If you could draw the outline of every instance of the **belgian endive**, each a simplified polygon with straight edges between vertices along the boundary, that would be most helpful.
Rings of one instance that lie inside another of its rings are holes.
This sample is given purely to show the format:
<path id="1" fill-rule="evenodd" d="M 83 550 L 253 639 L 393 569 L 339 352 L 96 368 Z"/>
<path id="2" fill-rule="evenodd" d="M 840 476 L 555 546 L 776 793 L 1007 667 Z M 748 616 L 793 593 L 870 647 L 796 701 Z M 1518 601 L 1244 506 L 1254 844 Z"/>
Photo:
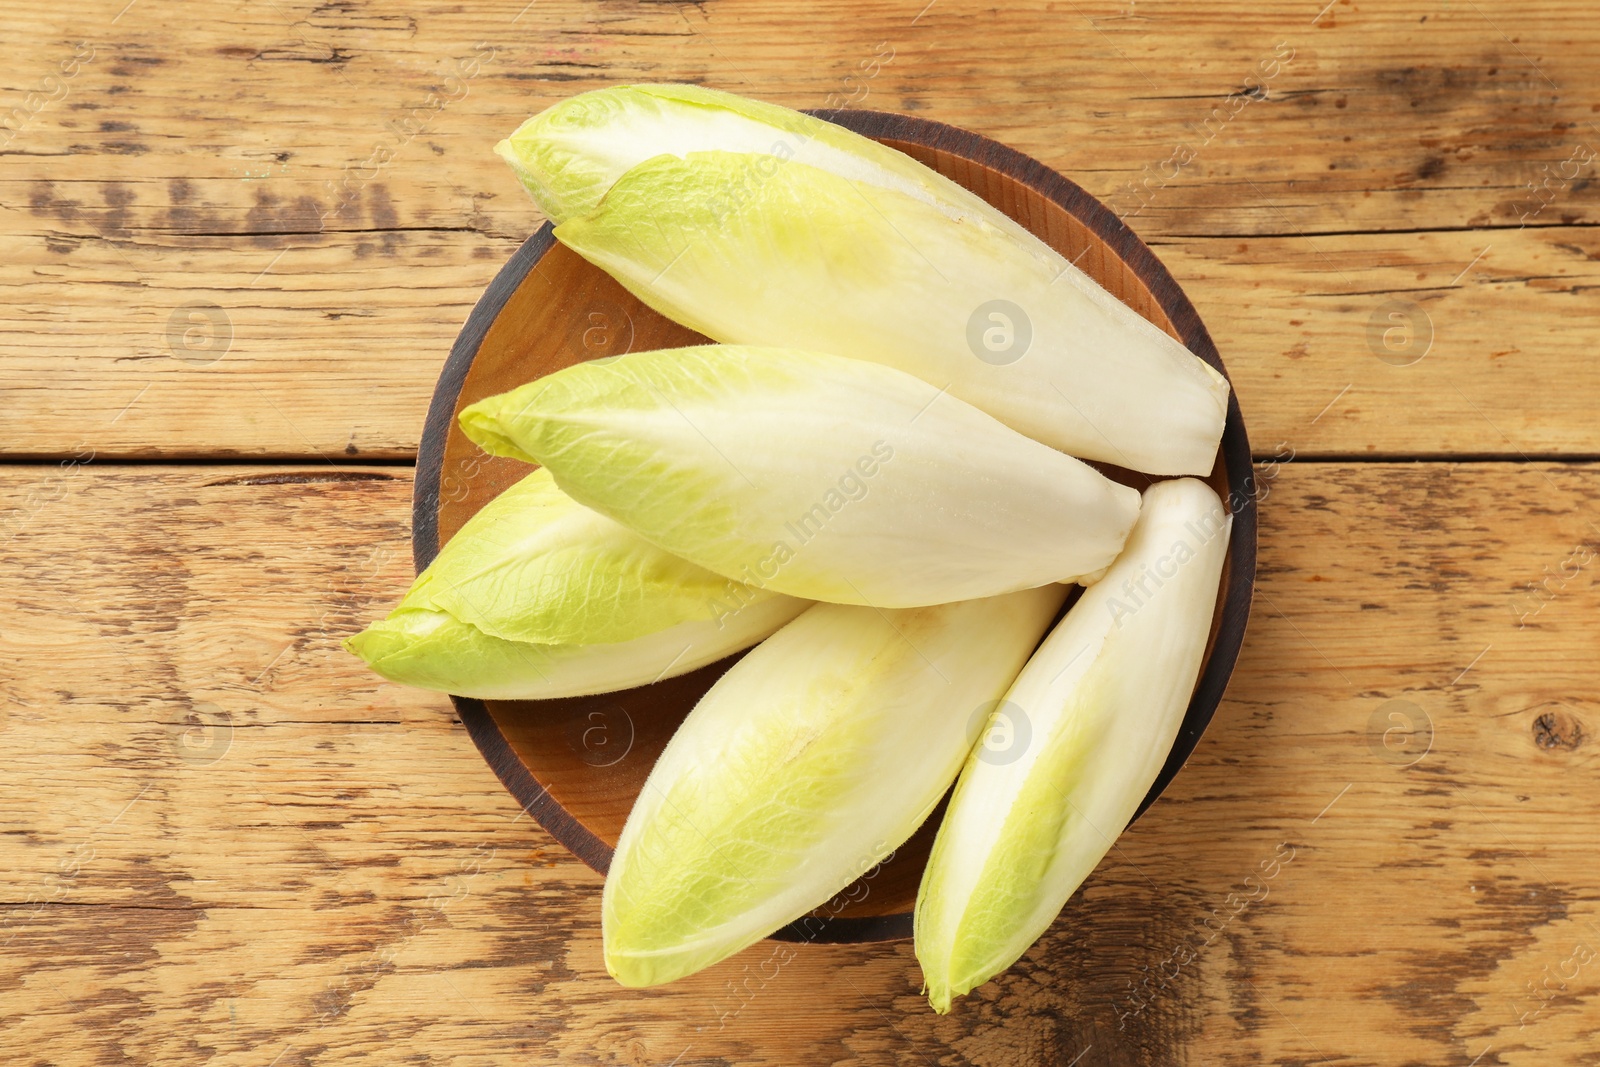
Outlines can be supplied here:
<path id="1" fill-rule="evenodd" d="M 676 555 L 738 582 L 804 598 L 885 607 L 913 607 L 982 597 L 1079 577 L 1104 567 L 1117 555 L 1138 512 L 1139 495 L 1080 462 L 1026 437 L 919 379 L 880 364 L 793 350 L 714 345 L 640 353 L 574 366 L 464 409 L 459 419 L 466 434 L 491 453 L 542 463 L 566 493 Z"/>
<path id="2" fill-rule="evenodd" d="M 602 926 L 605 958 L 609 973 L 626 986 L 666 983 L 711 965 L 822 905 L 899 846 L 928 816 L 961 766 L 986 711 L 1019 671 L 1066 595 L 1062 586 L 1051 586 L 962 603 L 889 611 L 830 604 L 815 605 L 734 665 L 695 706 L 655 764 L 621 834 L 603 891 Z"/>
<path id="3" fill-rule="evenodd" d="M 1102 580 L 1088 588 L 1023 669 L 995 714 L 1027 722 L 1030 741 L 1013 759 L 986 759 L 978 748 L 961 773 L 924 874 L 915 909 L 915 947 L 932 1007 L 944 1013 L 958 997 L 1007 968 L 1041 935 L 1127 825 L 1165 762 L 1188 706 L 1207 642 L 1231 525 L 1215 492 L 1197 480 L 1160 481 L 1147 490 L 1142 513 L 1125 550 Z"/>
<path id="4" fill-rule="evenodd" d="M 1072 263 L 978 197 L 897 151 L 835 125 L 776 106 L 692 86 L 648 85 L 597 90 L 565 100 L 529 120 L 497 148 L 556 225 L 555 235 L 658 311 L 721 342 L 797 347 L 881 362 L 917 375 L 1036 439 L 1074 455 L 1157 474 L 1209 473 L 1227 414 L 1228 384 L 1221 374 L 1113 296 Z"/>
<path id="5" fill-rule="evenodd" d="M 449 540 L 388 617 L 347 640 L 345 645 L 384 678 L 423 688 L 488 699 L 540 699 L 614 691 L 685 673 L 757 643 L 804 610 L 807 602 L 738 584 L 671 555 L 560 492 L 547 470 L 536 470 L 483 507 Z"/>

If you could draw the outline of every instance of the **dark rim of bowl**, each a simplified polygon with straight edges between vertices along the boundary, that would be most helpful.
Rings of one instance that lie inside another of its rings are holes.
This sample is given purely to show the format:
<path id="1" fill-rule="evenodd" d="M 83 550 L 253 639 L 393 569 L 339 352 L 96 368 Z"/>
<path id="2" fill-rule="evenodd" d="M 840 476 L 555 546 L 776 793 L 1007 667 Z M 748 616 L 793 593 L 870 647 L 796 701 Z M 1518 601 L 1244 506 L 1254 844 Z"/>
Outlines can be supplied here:
<path id="1" fill-rule="evenodd" d="M 911 142 L 978 162 L 1025 184 L 1063 208 L 1096 234 L 1148 287 L 1188 348 L 1226 376 L 1227 372 L 1197 311 L 1160 260 L 1120 218 L 1081 187 L 1034 159 L 984 136 L 928 119 L 865 110 L 813 110 L 807 113 L 869 137 Z M 1231 389 L 1222 446 L 1234 522 L 1228 551 L 1231 573 L 1215 643 L 1168 758 L 1133 818 L 1137 820 L 1172 781 L 1196 746 L 1222 698 L 1240 651 L 1251 605 L 1256 565 L 1257 514 L 1251 452 L 1236 394 Z M 419 575 L 438 553 L 437 505 L 446 443 L 457 400 L 484 337 L 510 298 L 555 240 L 548 221 L 501 268 L 474 307 L 452 347 L 431 400 L 419 448 L 412 509 L 414 567 Z M 460 718 L 480 752 L 508 791 L 556 840 L 603 875 L 612 849 L 558 804 L 519 759 L 481 700 L 450 696 Z M 776 941 L 846 943 L 902 940 L 912 936 L 911 912 L 877 916 L 836 917 L 792 923 L 770 936 Z"/>

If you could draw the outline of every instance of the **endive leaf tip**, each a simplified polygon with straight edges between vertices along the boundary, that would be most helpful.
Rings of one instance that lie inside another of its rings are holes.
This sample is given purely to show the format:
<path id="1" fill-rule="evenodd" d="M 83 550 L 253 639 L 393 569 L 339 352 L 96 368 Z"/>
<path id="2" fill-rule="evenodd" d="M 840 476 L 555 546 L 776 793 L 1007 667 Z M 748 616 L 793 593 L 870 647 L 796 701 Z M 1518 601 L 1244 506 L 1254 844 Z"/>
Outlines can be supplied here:
<path id="1" fill-rule="evenodd" d="M 644 988 L 652 984 L 632 968 L 626 965 L 628 958 L 618 956 L 608 949 L 604 954 L 604 961 L 606 969 L 611 978 L 623 986 L 629 988 Z"/>
<path id="2" fill-rule="evenodd" d="M 646 988 L 663 985 L 698 971 L 703 965 L 697 962 L 691 952 L 632 952 L 617 948 L 616 939 L 606 939 L 603 934 L 603 941 L 610 940 L 603 948 L 603 958 L 608 974 L 617 982 L 627 988 Z"/>
<path id="3" fill-rule="evenodd" d="M 502 421 L 502 415 L 507 394 L 501 394 L 478 402 L 464 409 L 458 418 L 458 422 L 464 434 L 488 454 L 516 459 L 525 462 L 537 464 L 539 460 L 523 449 L 505 431 Z"/>
<path id="4" fill-rule="evenodd" d="M 493 146 L 493 152 L 510 166 L 520 178 L 526 173 L 526 169 L 516 155 L 509 137 L 501 140 Z"/>
<path id="5" fill-rule="evenodd" d="M 953 999 L 947 983 L 930 981 L 925 971 L 923 982 L 919 990 L 919 994 L 925 996 L 933 1010 L 940 1015 L 948 1014 L 952 1008 Z"/>
<path id="6" fill-rule="evenodd" d="M 387 618 L 371 624 L 359 632 L 347 636 L 340 642 L 344 649 L 366 663 L 370 668 L 377 670 L 378 664 L 385 658 L 402 647 L 405 642 L 404 636 L 396 631 Z"/>

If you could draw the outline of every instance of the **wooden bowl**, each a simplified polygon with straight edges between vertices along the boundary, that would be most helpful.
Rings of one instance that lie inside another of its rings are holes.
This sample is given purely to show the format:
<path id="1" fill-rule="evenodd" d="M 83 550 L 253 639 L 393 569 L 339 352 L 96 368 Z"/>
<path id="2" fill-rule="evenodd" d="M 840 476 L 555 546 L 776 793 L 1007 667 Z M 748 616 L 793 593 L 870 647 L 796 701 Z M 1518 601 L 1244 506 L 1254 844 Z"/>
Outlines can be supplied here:
<path id="1" fill-rule="evenodd" d="M 650 349 L 705 343 L 707 339 L 647 308 L 607 275 L 553 239 L 548 222 L 513 255 L 479 300 L 451 351 L 432 400 L 420 447 L 413 511 L 415 565 L 419 573 L 474 511 L 533 469 L 525 464 L 483 454 L 459 429 L 456 415 L 469 404 L 584 360 Z M 657 756 L 693 704 L 738 657 L 733 657 L 684 676 L 615 694 L 541 702 L 500 702 L 451 697 L 477 747 L 511 793 L 551 834 L 597 872 L 605 873 L 628 812 Z M 1026 156 L 980 136 L 924 119 L 848 109 L 813 113 L 905 152 L 977 193 L 1022 223 L 1144 316 L 1222 372 L 1223 364 L 1196 311 L 1152 252 L 1108 209 L 1076 185 Z M 1251 602 L 1256 546 L 1256 520 L 1250 449 L 1237 403 L 1231 399 L 1219 458 L 1209 480 L 1236 516 L 1205 662 L 1178 738 L 1140 813 L 1159 795 L 1189 756 L 1219 702 L 1239 651 Z M 887 863 L 814 914 L 773 936 L 786 940 L 853 942 L 908 938 L 918 883 L 943 807 Z M 1141 488 L 1150 481 L 1143 476 L 1098 464 L 1108 475 Z"/>

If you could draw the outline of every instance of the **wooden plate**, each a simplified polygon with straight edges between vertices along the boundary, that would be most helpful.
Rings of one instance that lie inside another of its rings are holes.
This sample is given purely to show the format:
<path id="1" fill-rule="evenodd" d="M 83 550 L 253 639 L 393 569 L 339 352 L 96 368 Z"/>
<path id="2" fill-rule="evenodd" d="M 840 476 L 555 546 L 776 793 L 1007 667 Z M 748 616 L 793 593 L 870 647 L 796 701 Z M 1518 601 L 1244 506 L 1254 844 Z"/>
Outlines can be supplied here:
<path id="1" fill-rule="evenodd" d="M 603 272 L 555 241 L 548 222 L 506 264 L 479 300 L 452 349 L 431 402 L 420 450 L 413 508 L 414 556 L 419 573 L 475 510 L 533 469 L 525 464 L 484 454 L 460 432 L 456 416 L 463 407 L 583 360 L 657 348 L 705 343 L 707 339 L 652 312 Z M 542 702 L 500 702 L 451 697 L 473 740 L 507 788 L 551 834 L 597 872 L 605 872 L 624 821 L 655 759 L 692 706 L 737 656 L 681 677 L 616 694 Z M 849 109 L 813 113 L 899 149 L 971 189 L 1026 226 L 1133 308 L 1223 372 L 1216 349 L 1194 308 L 1148 247 L 1095 198 L 1042 164 L 983 137 L 928 120 Z M 1250 449 L 1237 403 L 1231 399 L 1221 453 L 1209 479 L 1236 516 L 1205 663 L 1178 739 L 1140 811 L 1148 807 L 1177 773 L 1211 718 L 1236 660 L 1249 612 L 1255 567 L 1256 519 Z M 773 935 L 784 940 L 851 942 L 909 938 L 911 907 L 942 808 L 890 861 L 811 916 Z M 1142 489 L 1148 478 L 1101 465 L 1108 474 Z"/>

